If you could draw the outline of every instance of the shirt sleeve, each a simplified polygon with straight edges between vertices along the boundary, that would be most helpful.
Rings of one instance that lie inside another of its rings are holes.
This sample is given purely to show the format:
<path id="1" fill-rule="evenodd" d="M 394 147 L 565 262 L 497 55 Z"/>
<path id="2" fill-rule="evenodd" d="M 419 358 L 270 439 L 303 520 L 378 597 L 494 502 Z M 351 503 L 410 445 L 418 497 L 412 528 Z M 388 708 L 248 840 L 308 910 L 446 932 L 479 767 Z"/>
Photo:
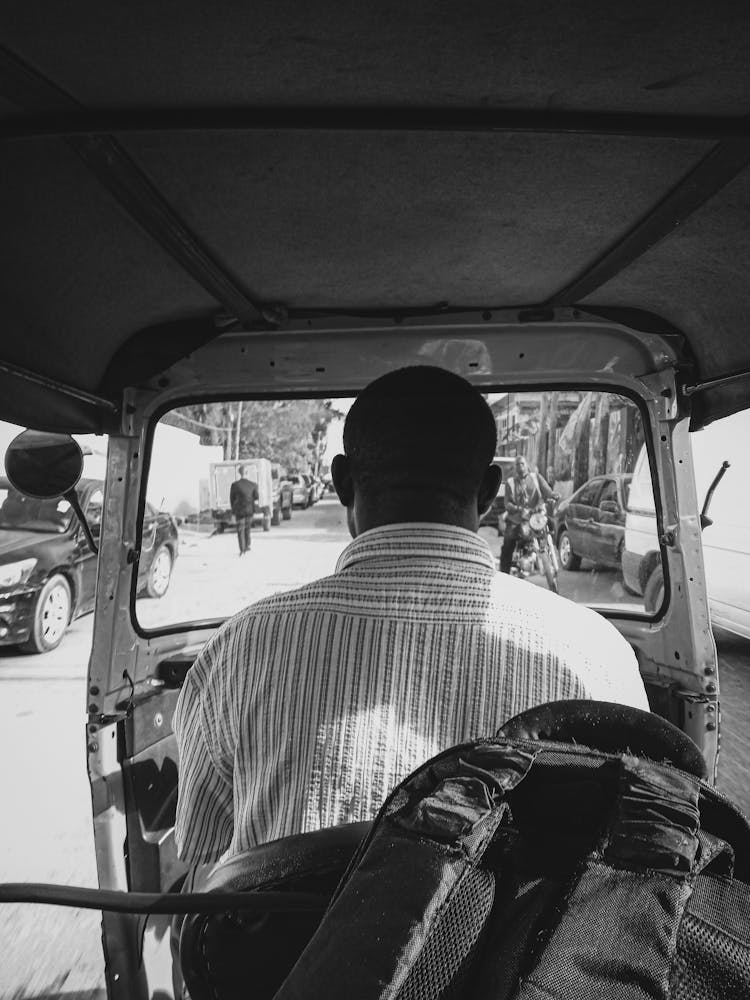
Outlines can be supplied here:
<path id="1" fill-rule="evenodd" d="M 537 478 L 539 485 L 541 495 L 544 500 L 548 500 L 553 496 L 553 492 L 546 480 L 541 474 L 537 474 Z"/>
<path id="2" fill-rule="evenodd" d="M 507 677 L 513 694 L 509 705 L 512 715 L 534 705 L 564 699 L 588 699 L 618 703 L 649 711 L 649 706 L 636 655 L 626 639 L 609 620 L 595 611 L 540 587 L 534 587 L 497 573 L 493 581 L 493 612 L 500 632 L 509 635 L 515 651 L 513 672 Z"/>
<path id="3" fill-rule="evenodd" d="M 204 649 L 188 673 L 177 703 L 173 724 L 178 746 L 178 797 L 175 833 L 178 857 L 191 863 L 215 862 L 230 845 L 234 828 L 232 771 L 217 735 L 217 726 L 222 725 L 218 717 L 221 713 L 215 693 L 211 692 L 208 682 L 217 669 L 214 647 L 217 636 Z M 222 727 L 225 733 L 227 728 L 225 719 Z"/>
<path id="4" fill-rule="evenodd" d="M 576 606 L 579 633 L 575 645 L 568 652 L 570 665 L 577 671 L 585 692 L 583 696 L 595 700 L 613 702 L 649 711 L 650 707 L 636 656 L 631 646 L 610 621 L 591 609 Z M 576 616 L 571 614 L 572 627 Z"/>

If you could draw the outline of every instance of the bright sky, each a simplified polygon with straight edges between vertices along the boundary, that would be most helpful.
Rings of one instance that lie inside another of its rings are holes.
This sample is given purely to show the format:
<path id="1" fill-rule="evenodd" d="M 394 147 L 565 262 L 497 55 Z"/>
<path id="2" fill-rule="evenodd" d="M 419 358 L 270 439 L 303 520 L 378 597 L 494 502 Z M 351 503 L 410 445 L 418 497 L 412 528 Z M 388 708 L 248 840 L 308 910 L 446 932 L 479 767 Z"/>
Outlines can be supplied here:
<path id="1" fill-rule="evenodd" d="M 340 418 L 334 418 L 327 427 L 327 446 L 322 460 L 324 465 L 330 466 L 332 459 L 335 455 L 343 452 L 343 430 L 345 417 L 354 401 L 354 398 L 332 399 L 333 407 L 344 415 Z"/>

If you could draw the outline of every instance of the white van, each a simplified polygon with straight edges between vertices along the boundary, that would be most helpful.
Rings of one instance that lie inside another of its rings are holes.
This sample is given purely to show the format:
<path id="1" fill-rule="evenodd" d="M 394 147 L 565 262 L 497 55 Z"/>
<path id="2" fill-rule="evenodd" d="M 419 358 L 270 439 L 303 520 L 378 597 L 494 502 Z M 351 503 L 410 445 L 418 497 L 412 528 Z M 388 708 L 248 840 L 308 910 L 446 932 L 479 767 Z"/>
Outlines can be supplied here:
<path id="1" fill-rule="evenodd" d="M 717 487 L 707 514 L 712 522 L 702 533 L 702 547 L 712 624 L 750 640 L 750 525 L 748 521 L 747 499 L 750 495 L 750 411 L 743 411 L 709 426 L 691 437 L 697 497 L 702 502 L 723 461 L 729 461 L 729 467 Z M 635 467 L 627 506 L 622 569 L 625 587 L 643 596 L 646 609 L 652 613 L 660 607 L 663 589 L 652 485 L 645 445 L 640 453 Z"/>

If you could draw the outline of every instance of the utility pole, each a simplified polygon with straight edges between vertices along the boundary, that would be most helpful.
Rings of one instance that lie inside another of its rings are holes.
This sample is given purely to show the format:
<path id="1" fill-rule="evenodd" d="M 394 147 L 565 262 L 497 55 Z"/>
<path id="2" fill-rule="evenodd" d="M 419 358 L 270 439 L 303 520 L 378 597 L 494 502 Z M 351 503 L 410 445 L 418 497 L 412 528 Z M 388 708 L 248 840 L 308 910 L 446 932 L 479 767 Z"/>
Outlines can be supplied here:
<path id="1" fill-rule="evenodd" d="M 241 400 L 238 403 L 238 408 L 236 426 L 235 451 L 235 461 L 239 461 L 240 442 L 242 411 L 243 404 Z"/>
<path id="2" fill-rule="evenodd" d="M 549 414 L 549 431 L 547 451 L 547 464 L 544 473 L 546 479 L 551 468 L 554 474 L 557 461 L 556 450 L 556 440 L 558 417 L 558 409 L 560 390 L 554 390 L 551 394 L 551 402 Z"/>

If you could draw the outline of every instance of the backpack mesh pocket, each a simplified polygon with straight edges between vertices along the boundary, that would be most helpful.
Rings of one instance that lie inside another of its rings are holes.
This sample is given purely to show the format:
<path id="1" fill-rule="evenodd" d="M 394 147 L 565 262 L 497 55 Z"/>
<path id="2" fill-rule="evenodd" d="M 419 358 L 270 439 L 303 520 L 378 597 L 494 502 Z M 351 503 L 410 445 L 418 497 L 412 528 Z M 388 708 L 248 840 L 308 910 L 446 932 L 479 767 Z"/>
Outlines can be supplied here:
<path id="1" fill-rule="evenodd" d="M 397 996 L 399 1000 L 456 1000 L 463 995 L 474 967 L 474 959 L 493 904 L 495 881 L 493 873 L 482 868 L 470 870 L 455 891 L 430 933 Z"/>
<path id="2" fill-rule="evenodd" d="M 673 1000 L 746 1000 L 750 995 L 750 888 L 742 883 L 704 877 L 697 880 L 694 892 L 678 931 L 677 950 L 673 978 Z"/>

